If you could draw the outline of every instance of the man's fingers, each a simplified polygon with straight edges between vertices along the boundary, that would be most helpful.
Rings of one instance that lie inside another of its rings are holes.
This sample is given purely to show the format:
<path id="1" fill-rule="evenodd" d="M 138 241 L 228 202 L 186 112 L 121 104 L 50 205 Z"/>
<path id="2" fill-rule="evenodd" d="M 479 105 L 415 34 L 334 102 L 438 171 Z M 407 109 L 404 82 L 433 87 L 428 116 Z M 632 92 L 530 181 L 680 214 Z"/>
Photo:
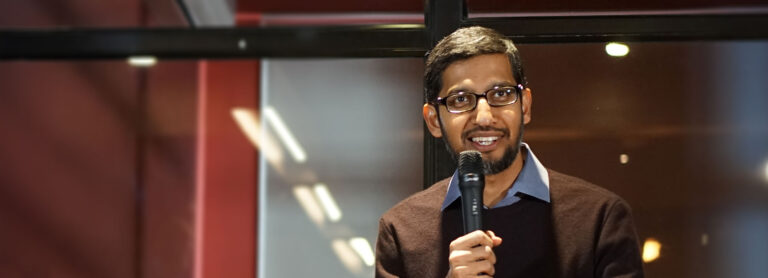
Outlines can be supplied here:
<path id="1" fill-rule="evenodd" d="M 471 263 L 467 265 L 467 274 L 472 275 L 478 275 L 484 274 L 490 276 L 496 275 L 495 274 L 495 270 L 494 265 L 487 260 L 482 260 L 484 261 L 479 261 Z"/>
<path id="2" fill-rule="evenodd" d="M 452 268 L 452 274 L 454 274 L 454 277 L 492 277 L 495 273 L 495 269 L 492 263 L 486 260 L 474 262 L 469 264 L 456 267 Z"/>
<path id="3" fill-rule="evenodd" d="M 457 250 L 464 250 L 469 249 L 478 245 L 493 246 L 493 240 L 484 232 L 478 230 L 458 238 L 450 243 L 450 251 Z"/>
<path id="4" fill-rule="evenodd" d="M 478 230 L 458 238 L 450 243 L 450 249 L 449 260 L 451 267 L 451 274 L 455 277 L 492 277 L 495 273 L 494 265 L 497 259 L 492 248 L 499 245 L 502 239 L 498 237 L 491 231 L 480 231 Z"/>
<path id="5" fill-rule="evenodd" d="M 453 265 L 463 265 L 474 262 L 484 260 L 489 260 L 492 264 L 496 262 L 496 258 L 493 252 L 491 247 L 485 246 L 478 246 L 468 250 L 458 250 L 452 251 L 449 255 L 449 262 Z"/>
<path id="6" fill-rule="evenodd" d="M 496 262 L 496 258 L 495 254 L 492 249 L 492 248 L 488 246 L 484 246 L 485 250 L 486 253 L 489 254 L 487 260 L 488 260 L 493 264 L 497 263 Z"/>

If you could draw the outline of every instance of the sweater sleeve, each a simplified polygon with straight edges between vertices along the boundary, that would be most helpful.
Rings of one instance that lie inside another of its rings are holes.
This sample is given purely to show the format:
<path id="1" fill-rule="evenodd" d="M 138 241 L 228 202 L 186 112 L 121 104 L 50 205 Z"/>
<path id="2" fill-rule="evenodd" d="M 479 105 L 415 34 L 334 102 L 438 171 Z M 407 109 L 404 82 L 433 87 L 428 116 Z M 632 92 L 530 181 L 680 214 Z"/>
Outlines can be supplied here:
<path id="1" fill-rule="evenodd" d="M 379 228 L 378 237 L 376 243 L 376 252 L 375 278 L 404 277 L 404 268 L 401 257 L 396 235 L 393 230 L 393 227 L 382 218 L 379 220 Z"/>
<path id="2" fill-rule="evenodd" d="M 632 220 L 631 209 L 627 203 L 620 199 L 610 205 L 607 210 L 597 242 L 595 277 L 643 277 L 642 263 L 637 234 Z"/>

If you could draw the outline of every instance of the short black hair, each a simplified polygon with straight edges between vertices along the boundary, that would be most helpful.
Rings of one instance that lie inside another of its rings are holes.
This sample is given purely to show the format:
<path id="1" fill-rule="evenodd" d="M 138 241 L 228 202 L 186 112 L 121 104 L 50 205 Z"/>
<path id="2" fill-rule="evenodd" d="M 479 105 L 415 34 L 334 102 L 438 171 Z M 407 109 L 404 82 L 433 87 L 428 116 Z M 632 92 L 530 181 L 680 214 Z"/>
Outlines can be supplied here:
<path id="1" fill-rule="evenodd" d="M 518 83 L 527 87 L 519 52 L 511 40 L 493 29 L 477 26 L 460 28 L 438 42 L 438 43 L 429 53 L 427 58 L 424 76 L 424 98 L 426 103 L 431 103 L 435 101 L 442 87 L 442 74 L 447 67 L 454 62 L 485 54 L 492 54 L 499 53 L 507 55 L 512 69 L 513 76 Z"/>

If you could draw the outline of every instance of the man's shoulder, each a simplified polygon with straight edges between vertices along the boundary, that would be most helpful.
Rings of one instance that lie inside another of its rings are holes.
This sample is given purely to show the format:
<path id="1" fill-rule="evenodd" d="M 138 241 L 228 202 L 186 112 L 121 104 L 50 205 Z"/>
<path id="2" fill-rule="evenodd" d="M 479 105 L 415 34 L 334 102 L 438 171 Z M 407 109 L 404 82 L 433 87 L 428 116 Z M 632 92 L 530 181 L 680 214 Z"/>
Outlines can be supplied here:
<path id="1" fill-rule="evenodd" d="M 429 214 L 429 212 L 439 212 L 449 184 L 450 178 L 447 178 L 437 182 L 428 188 L 416 193 L 401 201 L 395 205 L 382 215 L 382 220 L 390 222 L 407 217 L 423 217 Z"/>
<path id="2" fill-rule="evenodd" d="M 563 202 L 564 200 L 573 201 L 580 203 L 591 203 L 595 204 L 600 203 L 606 203 L 610 204 L 618 202 L 625 202 L 621 197 L 605 188 L 601 187 L 583 179 L 565 174 L 547 168 L 549 176 L 550 184 L 550 193 L 553 200 Z"/>

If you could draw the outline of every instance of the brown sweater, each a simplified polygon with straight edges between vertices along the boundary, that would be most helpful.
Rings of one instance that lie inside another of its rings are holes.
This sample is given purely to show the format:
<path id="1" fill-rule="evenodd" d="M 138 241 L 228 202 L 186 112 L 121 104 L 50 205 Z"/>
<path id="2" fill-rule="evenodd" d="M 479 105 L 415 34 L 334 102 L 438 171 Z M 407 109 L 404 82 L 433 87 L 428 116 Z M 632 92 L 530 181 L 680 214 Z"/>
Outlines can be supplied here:
<path id="1" fill-rule="evenodd" d="M 636 233 L 628 204 L 615 194 L 577 178 L 549 170 L 551 204 L 525 195 L 518 203 L 484 211 L 484 228 L 493 231 L 503 239 L 503 244 L 493 249 L 497 257 L 495 277 L 643 277 L 642 266 Z M 462 235 L 460 202 L 456 201 L 444 210 L 440 210 L 447 188 L 449 180 L 445 179 L 397 204 L 381 217 L 376 249 L 376 277 L 446 277 L 448 269 L 448 246 L 451 241 Z"/>

